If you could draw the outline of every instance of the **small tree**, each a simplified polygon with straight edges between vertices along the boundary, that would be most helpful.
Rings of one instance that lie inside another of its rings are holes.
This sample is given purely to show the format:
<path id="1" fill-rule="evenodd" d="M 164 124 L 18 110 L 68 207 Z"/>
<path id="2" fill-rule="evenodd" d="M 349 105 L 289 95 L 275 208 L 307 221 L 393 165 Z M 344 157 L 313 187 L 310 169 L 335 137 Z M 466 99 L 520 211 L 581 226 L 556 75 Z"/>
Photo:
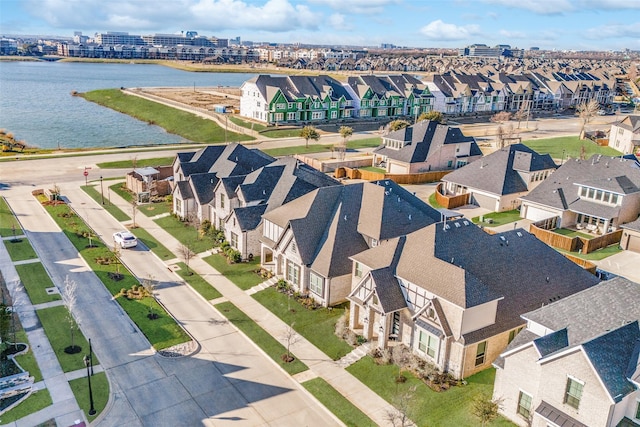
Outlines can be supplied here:
<path id="1" fill-rule="evenodd" d="M 406 120 L 398 119 L 390 122 L 388 126 L 390 131 L 396 131 L 407 127 L 411 124 Z"/>
<path id="2" fill-rule="evenodd" d="M 283 337 L 286 343 L 286 354 L 281 358 L 287 363 L 293 362 L 294 358 L 291 354 L 290 348 L 294 344 L 299 340 L 299 336 L 293 327 L 295 323 L 290 323 L 292 324 L 288 325 Z"/>
<path id="3" fill-rule="evenodd" d="M 393 400 L 393 404 L 394 408 L 388 411 L 386 415 L 386 420 L 394 427 L 408 427 L 415 426 L 411 419 L 415 411 L 414 405 L 413 404 L 415 397 L 416 386 L 412 386 L 406 390 L 396 393 Z"/>
<path id="4" fill-rule="evenodd" d="M 197 254 L 193 251 L 193 243 L 189 242 L 185 244 L 181 244 L 179 248 L 179 253 L 185 263 L 187 271 L 186 272 L 187 275 L 192 275 L 192 274 L 189 268 L 189 264 L 190 260 Z"/>
<path id="5" fill-rule="evenodd" d="M 71 345 L 65 349 L 65 352 L 72 354 L 80 352 L 81 348 L 75 345 L 75 330 L 78 328 L 72 312 L 75 310 L 77 302 L 77 283 L 73 280 L 66 276 L 64 283 L 63 301 L 67 307 L 67 320 L 70 329 Z"/>
<path id="6" fill-rule="evenodd" d="M 142 281 L 142 285 L 146 292 L 149 297 L 155 300 L 155 294 L 156 282 L 154 281 L 153 276 L 150 275 Z M 153 312 L 153 300 L 149 306 L 149 312 L 147 316 L 150 320 L 158 319 L 158 314 Z"/>
<path id="7" fill-rule="evenodd" d="M 300 137 L 305 139 L 305 148 L 308 148 L 308 144 L 310 139 L 316 141 L 320 140 L 320 135 L 317 130 L 314 126 L 306 126 L 301 129 L 301 130 L 299 134 Z"/>
<path id="8" fill-rule="evenodd" d="M 134 198 L 131 203 L 132 209 L 132 219 L 133 221 L 132 228 L 135 228 L 134 229 L 138 227 L 136 221 L 136 214 L 138 210 L 137 194 L 134 194 Z"/>
<path id="9" fill-rule="evenodd" d="M 442 113 L 438 111 L 432 110 L 433 111 L 425 112 L 419 115 L 417 121 L 418 122 L 426 120 L 442 123 L 444 121 L 444 117 Z"/>
<path id="10" fill-rule="evenodd" d="M 471 410 L 473 415 L 474 415 L 480 419 L 482 427 L 496 418 L 501 405 L 501 399 L 493 399 L 483 396 L 479 396 L 474 400 L 473 405 Z"/>
<path id="11" fill-rule="evenodd" d="M 341 126 L 339 130 L 340 135 L 342 136 L 342 140 L 340 144 L 339 144 L 337 148 L 339 155 L 340 160 L 344 160 L 347 148 L 347 144 L 348 140 L 353 134 L 353 128 L 346 126 Z"/>
<path id="12" fill-rule="evenodd" d="M 600 108 L 600 103 L 596 100 L 592 100 L 590 101 L 581 103 L 577 108 L 578 114 L 581 120 L 581 124 L 580 139 L 584 139 L 585 135 L 586 126 L 596 114 Z"/>
<path id="13" fill-rule="evenodd" d="M 529 102 L 527 101 L 522 103 L 518 111 L 515 112 L 514 116 L 518 121 L 517 129 L 518 128 L 520 128 L 521 122 L 524 119 L 529 116 L 529 110 L 528 105 L 529 107 Z"/>
<path id="14" fill-rule="evenodd" d="M 501 124 L 505 122 L 510 120 L 512 115 L 510 112 L 505 111 L 501 111 L 491 116 L 490 121 L 495 123 L 499 123 Z"/>

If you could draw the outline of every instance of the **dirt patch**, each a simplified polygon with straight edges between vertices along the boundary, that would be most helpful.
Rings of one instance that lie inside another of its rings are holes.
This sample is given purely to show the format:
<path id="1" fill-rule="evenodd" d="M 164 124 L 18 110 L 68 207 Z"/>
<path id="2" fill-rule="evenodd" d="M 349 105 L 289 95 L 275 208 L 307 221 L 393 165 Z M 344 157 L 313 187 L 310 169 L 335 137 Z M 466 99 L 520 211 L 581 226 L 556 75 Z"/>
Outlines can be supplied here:
<path id="1" fill-rule="evenodd" d="M 204 88 L 186 88 L 166 88 L 144 89 L 144 93 L 146 93 L 188 105 L 194 108 L 198 108 L 213 111 L 216 106 L 221 105 L 235 109 L 239 109 L 240 105 L 241 90 L 238 88 L 220 87 Z"/>

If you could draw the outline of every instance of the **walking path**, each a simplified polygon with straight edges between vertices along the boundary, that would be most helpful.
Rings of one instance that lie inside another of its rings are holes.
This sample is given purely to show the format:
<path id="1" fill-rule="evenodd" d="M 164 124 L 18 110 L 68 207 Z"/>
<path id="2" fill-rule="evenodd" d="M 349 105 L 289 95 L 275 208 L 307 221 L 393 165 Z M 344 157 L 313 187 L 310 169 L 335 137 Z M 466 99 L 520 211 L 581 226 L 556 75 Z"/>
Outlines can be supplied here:
<path id="1" fill-rule="evenodd" d="M 307 365 L 314 376 L 321 377 L 375 422 L 378 426 L 388 426 L 387 414 L 395 409 L 387 402 L 352 375 L 343 369 L 345 365 L 344 361 L 338 362 L 334 361 L 307 340 L 301 337 L 291 347 L 292 353 L 300 360 Z M 289 326 L 249 295 L 256 292 L 255 288 L 243 291 L 198 256 L 190 260 L 190 268 L 201 276 L 221 293 L 225 299 L 232 303 L 246 314 L 273 337 L 282 342 Z M 166 247 L 175 254 L 179 253 L 181 243 L 152 220 L 144 215 L 137 215 L 136 220 L 137 224 L 146 230 Z M 112 195 L 111 202 L 120 208 L 124 210 L 129 208 L 129 203 L 117 195 Z M 360 352 L 354 351 L 348 360 L 355 361 L 367 353 L 360 348 Z M 82 197 L 83 191 L 79 190 L 68 198 L 75 200 Z M 85 193 L 83 202 L 88 203 L 93 202 Z M 274 282 L 271 278 L 261 287 Z"/>

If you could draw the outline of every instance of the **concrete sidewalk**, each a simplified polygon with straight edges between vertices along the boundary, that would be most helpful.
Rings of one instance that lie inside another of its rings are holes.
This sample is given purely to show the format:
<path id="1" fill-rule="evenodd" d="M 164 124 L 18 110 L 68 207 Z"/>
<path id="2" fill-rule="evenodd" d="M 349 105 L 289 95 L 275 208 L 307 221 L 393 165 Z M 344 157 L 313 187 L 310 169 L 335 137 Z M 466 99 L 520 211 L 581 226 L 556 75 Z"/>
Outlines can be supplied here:
<path id="1" fill-rule="evenodd" d="M 315 376 L 321 377 L 375 422 L 378 426 L 390 426 L 387 414 L 395 410 L 394 407 L 345 370 L 306 339 L 301 338 L 291 346 L 292 353 L 300 360 L 308 366 Z M 243 291 L 198 256 L 189 262 L 190 268 L 201 276 L 214 287 L 229 301 L 239 308 L 261 327 L 284 345 L 283 338 L 289 326 L 251 297 L 248 292 Z M 173 253 L 178 255 L 181 243 L 158 225 L 150 218 L 141 213 L 136 216 L 136 223 L 150 233 Z M 130 207 L 129 203 L 117 195 L 112 195 L 111 202 L 126 212 Z"/>

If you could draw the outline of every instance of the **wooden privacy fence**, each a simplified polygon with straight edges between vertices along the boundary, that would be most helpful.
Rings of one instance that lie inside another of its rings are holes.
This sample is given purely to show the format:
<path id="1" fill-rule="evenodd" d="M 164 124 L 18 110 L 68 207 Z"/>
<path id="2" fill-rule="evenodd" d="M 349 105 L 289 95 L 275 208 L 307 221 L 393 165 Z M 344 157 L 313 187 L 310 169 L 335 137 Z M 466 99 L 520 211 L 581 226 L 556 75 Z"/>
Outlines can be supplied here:
<path id="1" fill-rule="evenodd" d="M 470 193 L 451 196 L 443 194 L 443 183 L 439 183 L 436 188 L 435 197 L 438 204 L 444 208 L 451 209 L 469 204 Z"/>
<path id="2" fill-rule="evenodd" d="M 333 175 L 337 178 L 347 177 L 351 179 L 361 179 L 369 181 L 388 179 L 392 180 L 398 184 L 415 184 L 433 182 L 437 182 L 451 171 L 438 171 L 410 174 L 395 174 L 383 173 L 346 167 L 338 167 Z"/>
<path id="3" fill-rule="evenodd" d="M 593 263 L 587 260 L 568 254 L 564 254 L 564 256 L 581 267 L 595 275 L 597 266 Z"/>
<path id="4" fill-rule="evenodd" d="M 618 230 L 599 236 L 589 239 L 577 236 L 575 237 L 564 236 L 555 232 L 551 229 L 545 229 L 545 224 L 549 224 L 552 219 L 539 221 L 530 225 L 530 233 L 534 234 L 537 238 L 550 246 L 563 250 L 571 252 L 581 251 L 584 255 L 620 242 L 622 235 L 622 230 Z M 555 229 L 555 221 L 553 221 L 554 227 Z"/>

